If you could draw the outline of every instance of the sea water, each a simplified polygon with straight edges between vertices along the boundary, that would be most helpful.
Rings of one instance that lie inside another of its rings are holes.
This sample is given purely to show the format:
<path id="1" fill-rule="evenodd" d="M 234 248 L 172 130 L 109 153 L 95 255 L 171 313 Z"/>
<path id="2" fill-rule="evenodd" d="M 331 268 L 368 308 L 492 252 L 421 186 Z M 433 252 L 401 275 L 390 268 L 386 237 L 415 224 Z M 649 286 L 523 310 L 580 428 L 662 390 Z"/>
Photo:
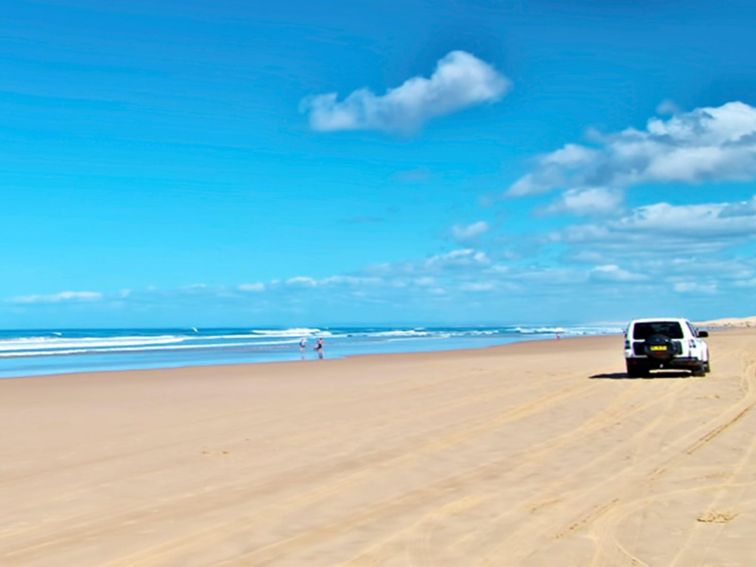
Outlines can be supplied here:
<path id="1" fill-rule="evenodd" d="M 606 326 L 559 327 L 555 326 L 502 326 L 498 327 L 423 327 L 407 328 L 347 327 L 309 328 L 172 328 L 154 329 L 100 329 L 0 331 L 0 378 L 92 371 L 159 368 L 227 364 L 305 360 L 318 359 L 313 348 L 318 338 L 324 339 L 326 359 L 365 354 L 421 352 L 487 347 L 525 340 L 550 339 L 560 337 L 617 333 L 622 331 L 618 327 Z M 306 343 L 303 350 L 299 345 L 303 339 Z"/>

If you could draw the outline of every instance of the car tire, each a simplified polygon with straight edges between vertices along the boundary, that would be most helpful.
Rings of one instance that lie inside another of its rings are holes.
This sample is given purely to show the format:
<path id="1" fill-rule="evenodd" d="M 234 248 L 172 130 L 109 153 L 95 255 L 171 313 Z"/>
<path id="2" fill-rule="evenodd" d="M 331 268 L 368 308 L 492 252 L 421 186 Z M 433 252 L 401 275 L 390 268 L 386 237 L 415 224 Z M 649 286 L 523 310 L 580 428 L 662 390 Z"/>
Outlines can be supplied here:
<path id="1" fill-rule="evenodd" d="M 644 364 L 634 361 L 626 360 L 627 376 L 631 378 L 645 377 L 648 376 L 649 372 L 648 368 Z"/>
<path id="2" fill-rule="evenodd" d="M 707 360 L 704 365 L 704 370 L 706 373 L 710 373 L 711 372 L 711 368 L 710 361 Z"/>
<path id="3" fill-rule="evenodd" d="M 701 362 L 698 367 L 692 370 L 692 376 L 698 377 L 702 377 L 706 375 L 706 363 Z"/>

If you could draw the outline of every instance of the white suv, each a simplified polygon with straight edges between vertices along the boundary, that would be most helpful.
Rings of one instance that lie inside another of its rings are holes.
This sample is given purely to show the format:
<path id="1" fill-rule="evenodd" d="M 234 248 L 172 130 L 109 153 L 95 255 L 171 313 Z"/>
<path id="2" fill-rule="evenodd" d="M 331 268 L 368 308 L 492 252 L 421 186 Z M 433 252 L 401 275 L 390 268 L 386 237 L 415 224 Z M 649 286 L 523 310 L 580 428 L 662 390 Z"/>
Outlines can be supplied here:
<path id="1" fill-rule="evenodd" d="M 648 376 L 651 369 L 686 369 L 691 371 L 694 376 L 703 376 L 710 371 L 709 353 L 708 346 L 702 338 L 709 336 L 706 331 L 696 329 L 688 320 L 679 318 L 656 318 L 652 319 L 639 319 L 630 322 L 625 332 L 625 356 L 628 377 Z"/>

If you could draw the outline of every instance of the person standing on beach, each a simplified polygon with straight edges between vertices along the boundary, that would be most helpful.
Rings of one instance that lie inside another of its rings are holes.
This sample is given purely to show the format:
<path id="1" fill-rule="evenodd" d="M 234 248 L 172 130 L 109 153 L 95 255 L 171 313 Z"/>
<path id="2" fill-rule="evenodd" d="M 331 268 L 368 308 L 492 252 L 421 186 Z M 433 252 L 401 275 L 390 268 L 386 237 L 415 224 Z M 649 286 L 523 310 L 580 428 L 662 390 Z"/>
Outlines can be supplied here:
<path id="1" fill-rule="evenodd" d="M 318 338 L 316 345 L 314 349 L 318 354 L 318 359 L 323 359 L 324 355 L 324 350 L 323 352 L 324 344 L 323 340 L 322 338 Z"/>
<path id="2" fill-rule="evenodd" d="M 305 350 L 307 341 L 305 337 L 302 337 L 299 342 L 299 348 L 301 357 L 304 358 Z"/>

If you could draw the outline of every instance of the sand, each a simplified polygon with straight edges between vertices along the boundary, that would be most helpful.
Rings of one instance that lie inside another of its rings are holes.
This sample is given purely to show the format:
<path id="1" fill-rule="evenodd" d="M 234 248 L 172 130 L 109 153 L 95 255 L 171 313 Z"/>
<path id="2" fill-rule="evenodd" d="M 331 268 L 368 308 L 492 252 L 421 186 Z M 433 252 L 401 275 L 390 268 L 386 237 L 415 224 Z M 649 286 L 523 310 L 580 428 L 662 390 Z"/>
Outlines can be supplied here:
<path id="1" fill-rule="evenodd" d="M 711 332 L 712 374 L 702 379 L 678 372 L 643 380 L 625 378 L 621 336 L 555 340 L 449 353 L 357 357 L 351 359 L 0 380 L 0 564 L 4 566 L 248 565 L 585 566 L 589 565 L 744 566 L 756 558 L 756 411 L 756 329 L 730 329 Z"/>

